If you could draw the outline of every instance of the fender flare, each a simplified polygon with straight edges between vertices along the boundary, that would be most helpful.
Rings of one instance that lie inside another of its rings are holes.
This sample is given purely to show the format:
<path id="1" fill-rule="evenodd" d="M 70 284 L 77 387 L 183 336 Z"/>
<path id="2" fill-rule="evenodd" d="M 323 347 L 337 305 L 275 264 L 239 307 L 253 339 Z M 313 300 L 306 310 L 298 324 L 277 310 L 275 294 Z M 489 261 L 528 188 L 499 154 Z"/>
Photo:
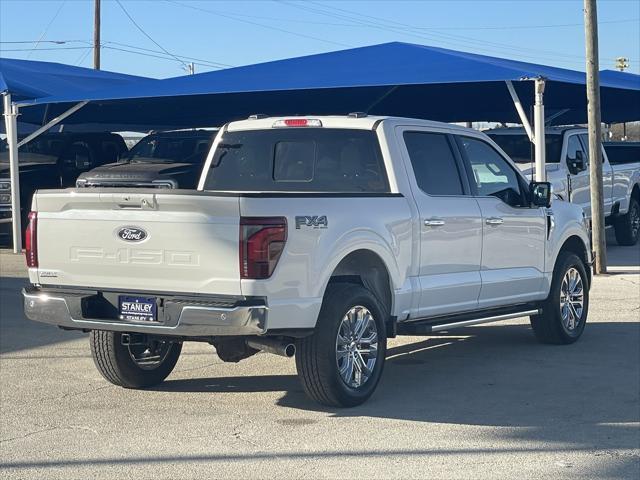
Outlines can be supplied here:
<path id="1" fill-rule="evenodd" d="M 359 229 L 350 231 L 338 239 L 329 251 L 335 252 L 331 260 L 321 267 L 317 265 L 316 271 L 319 272 L 318 278 L 321 279 L 321 296 L 324 296 L 328 284 L 333 273 L 341 262 L 349 255 L 357 251 L 364 250 L 370 251 L 379 257 L 386 269 L 389 277 L 390 284 L 389 285 L 393 297 L 393 289 L 402 284 L 404 280 L 396 260 L 396 256 L 393 251 L 392 247 L 386 239 L 372 230 L 366 229 Z"/>

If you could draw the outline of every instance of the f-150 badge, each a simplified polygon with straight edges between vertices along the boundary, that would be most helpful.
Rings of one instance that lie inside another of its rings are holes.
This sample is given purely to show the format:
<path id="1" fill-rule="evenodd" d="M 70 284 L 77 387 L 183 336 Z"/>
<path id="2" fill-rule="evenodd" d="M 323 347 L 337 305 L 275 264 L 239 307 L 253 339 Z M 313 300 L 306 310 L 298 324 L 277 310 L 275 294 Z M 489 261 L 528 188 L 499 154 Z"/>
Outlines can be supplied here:
<path id="1" fill-rule="evenodd" d="M 324 215 L 320 216 L 295 216 L 296 229 L 300 229 L 302 227 L 310 227 L 316 229 L 324 229 L 328 228 L 328 221 L 327 216 Z"/>

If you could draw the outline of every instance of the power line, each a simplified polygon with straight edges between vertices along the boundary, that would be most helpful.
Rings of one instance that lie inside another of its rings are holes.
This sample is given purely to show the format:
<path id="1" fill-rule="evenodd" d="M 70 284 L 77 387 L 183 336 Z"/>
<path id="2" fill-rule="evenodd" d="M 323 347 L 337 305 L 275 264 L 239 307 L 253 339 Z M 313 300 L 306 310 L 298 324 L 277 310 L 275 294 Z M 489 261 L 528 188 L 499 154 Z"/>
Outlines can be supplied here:
<path id="1" fill-rule="evenodd" d="M 66 0 L 63 0 L 55 13 L 44 29 L 40 37 L 36 42 L 30 53 L 27 55 L 27 59 L 29 59 L 33 53 L 38 47 L 39 44 L 42 40 L 46 34 L 48 30 L 59 14 L 66 2 Z"/>
<path id="2" fill-rule="evenodd" d="M 173 57 L 169 57 L 160 55 L 156 55 L 139 51 L 117 47 L 107 45 L 103 45 L 102 48 L 107 49 L 139 55 L 154 58 L 173 61 L 174 59 Z M 211 64 L 194 61 L 193 63 L 197 65 L 214 68 L 222 68 Z"/>
<path id="3" fill-rule="evenodd" d="M 201 66 L 221 69 L 226 68 L 234 67 L 234 65 L 227 64 L 194 57 L 176 54 L 170 54 L 170 56 L 166 56 L 163 51 L 155 50 L 118 42 L 109 41 L 101 43 L 101 47 L 131 53 L 147 56 L 153 58 L 175 61 L 176 57 L 194 62 Z M 86 49 L 90 50 L 94 47 L 88 46 L 61 46 L 55 47 L 40 48 L 40 51 L 75 50 L 79 50 Z M 84 40 L 58 40 L 49 42 L 58 45 L 63 45 L 69 43 L 80 43 L 92 46 L 92 42 Z M 12 48 L 1 50 L 4 52 L 16 52 L 31 51 L 31 48 Z M 33 43 L 36 41 L 2 41 L 0 43 L 11 44 L 24 44 Z M 75 63 L 77 65 L 83 62 L 88 54 L 84 52 Z M 127 48 L 118 48 L 108 46 L 113 45 Z M 146 55 L 145 52 L 156 54 L 162 55 Z M 138 50 L 133 52 L 131 49 Z"/>
<path id="4" fill-rule="evenodd" d="M 280 1 L 282 3 L 313 12 L 317 14 L 326 15 L 336 18 L 345 18 L 375 28 L 420 38 L 431 40 L 435 39 L 441 41 L 446 41 L 455 45 L 460 45 L 463 40 L 465 47 L 469 40 L 481 45 L 490 43 L 485 41 L 451 34 L 437 33 L 426 34 L 423 32 L 416 32 L 413 26 L 396 21 L 384 19 L 370 15 L 362 14 L 337 7 L 328 7 L 317 2 L 309 1 L 316 8 L 305 5 L 301 5 L 290 2 Z M 368 18 L 373 20 L 363 20 L 358 17 Z M 514 49 L 510 44 L 507 48 Z M 516 47 L 517 51 L 523 50 Z M 496 44 L 501 47 L 504 45 Z M 357 17 L 352 16 L 357 14 Z"/>
<path id="5" fill-rule="evenodd" d="M 93 49 L 93 47 L 84 47 L 87 49 L 79 58 L 74 65 L 79 66 L 82 64 L 92 51 Z"/>
<path id="6" fill-rule="evenodd" d="M 534 29 L 567 28 L 565 27 L 583 27 L 583 23 L 568 23 L 564 24 L 534 25 L 515 25 L 493 26 L 479 26 L 475 27 L 471 26 L 455 26 L 433 27 L 414 26 L 415 29 L 434 30 L 511 30 Z M 640 19 L 639 17 L 634 19 L 627 19 L 604 21 L 599 22 L 599 25 L 608 24 L 637 23 Z"/>
<path id="7" fill-rule="evenodd" d="M 177 57 L 181 59 L 197 61 L 202 63 L 200 64 L 208 64 L 215 67 L 220 68 L 226 68 L 235 67 L 232 65 L 207 60 L 183 55 L 176 54 L 172 54 L 173 57 Z M 109 44 L 116 45 L 123 47 L 131 48 L 139 50 L 146 52 L 157 53 L 163 53 L 156 50 L 149 49 L 136 46 L 118 42 L 108 41 L 101 45 L 105 45 Z"/>
<path id="8" fill-rule="evenodd" d="M 120 0 L 115 0 L 125 14 L 138 30 L 166 54 L 172 57 L 177 61 L 182 64 L 184 68 L 189 68 L 187 64 L 174 55 L 169 52 L 157 42 L 148 34 L 145 31 L 133 18 L 128 12 L 122 4 Z"/>
<path id="9" fill-rule="evenodd" d="M 192 5 L 185 4 L 174 0 L 164 0 L 167 2 L 186 8 L 197 10 L 232 20 L 257 26 L 304 38 L 310 39 L 343 47 L 352 47 L 353 45 L 346 44 L 326 39 L 305 34 L 288 30 L 282 28 L 253 21 L 242 18 L 242 16 L 233 14 L 228 14 L 206 9 Z"/>
<path id="10" fill-rule="evenodd" d="M 76 50 L 88 48 L 89 47 L 80 46 L 76 46 L 78 47 L 52 47 L 42 48 L 38 50 L 41 51 L 47 51 L 68 50 Z M 2 52 L 30 52 L 33 50 L 29 48 L 22 48 L 20 49 L 3 49 Z"/>
<path id="11" fill-rule="evenodd" d="M 516 51 L 521 57 L 527 57 L 536 59 L 546 57 L 552 59 L 552 57 L 562 57 L 564 61 L 570 62 L 564 58 L 574 59 L 570 63 L 583 64 L 583 60 L 577 60 L 581 57 L 553 52 L 547 52 L 491 42 L 464 36 L 434 32 L 430 33 L 416 32 L 413 26 L 398 22 L 339 8 L 334 6 L 330 7 L 309 0 L 305 5 L 281 0 L 273 0 L 279 3 L 292 7 L 312 12 L 317 14 L 339 19 L 352 21 L 368 27 L 423 39 L 453 45 L 457 47 L 463 46 L 467 47 L 471 44 L 475 44 L 476 48 L 490 52 L 496 52 L 504 54 L 504 49 Z M 528 50 L 536 55 L 522 54 L 523 50 Z M 492 45 L 503 50 L 499 51 L 495 48 L 491 48 Z M 364 17 L 374 20 L 362 19 Z"/>
<path id="12" fill-rule="evenodd" d="M 583 23 L 567 23 L 563 24 L 526 25 L 478 26 L 423 26 L 415 25 L 409 27 L 420 30 L 510 30 L 533 29 L 565 28 L 570 27 L 582 27 Z M 217 10 L 208 10 L 209 13 L 213 13 L 221 15 L 227 15 L 235 17 L 253 19 L 290 23 L 332 26 L 344 27 L 365 26 L 352 23 L 339 23 L 323 21 L 318 21 L 296 18 L 286 18 L 271 16 L 255 15 Z M 620 19 L 604 21 L 600 21 L 599 25 L 607 24 L 634 23 L 640 21 L 640 17 L 633 19 Z M 192 8 L 199 8 L 189 5 L 182 4 L 181 6 Z M 178 2 L 170 2 L 178 4 Z"/>
<path id="13" fill-rule="evenodd" d="M 0 41 L 0 44 L 21 44 L 40 43 L 44 43 L 61 44 L 77 42 L 84 42 L 80 40 L 30 40 L 28 41 Z"/>
<path id="14" fill-rule="evenodd" d="M 358 13 L 336 7 L 330 7 L 334 10 L 338 10 L 347 13 L 341 13 L 328 10 L 326 6 L 312 2 L 315 6 L 295 4 L 291 2 L 279 1 L 289 6 L 336 18 L 352 20 L 373 28 L 431 41 L 436 41 L 447 45 L 467 47 L 472 44 L 479 50 L 484 50 L 492 53 L 497 52 L 503 55 L 505 49 L 517 52 L 521 57 L 538 58 L 544 58 L 540 53 L 545 54 L 547 58 L 557 57 L 580 58 L 575 56 L 542 51 L 509 45 L 501 44 L 464 36 L 435 32 L 428 33 L 418 32 L 410 25 L 395 21 Z M 523 50 L 532 52 L 536 55 L 522 54 Z M 374 20 L 363 20 L 358 17 L 366 17 Z M 582 60 L 575 60 L 572 62 L 583 64 Z M 489 48 L 493 46 L 501 49 Z"/>

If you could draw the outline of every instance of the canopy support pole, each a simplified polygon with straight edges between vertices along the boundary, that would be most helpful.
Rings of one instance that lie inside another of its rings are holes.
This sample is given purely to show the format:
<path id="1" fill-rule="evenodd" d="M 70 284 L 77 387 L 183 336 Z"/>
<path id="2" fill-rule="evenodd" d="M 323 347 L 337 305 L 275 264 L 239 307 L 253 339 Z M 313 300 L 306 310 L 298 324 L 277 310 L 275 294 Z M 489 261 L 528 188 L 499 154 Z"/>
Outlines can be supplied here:
<path id="1" fill-rule="evenodd" d="M 566 108 L 568 109 L 563 109 L 559 111 L 554 114 L 547 117 L 545 121 L 546 125 L 551 125 L 552 121 L 570 111 L 570 109 Z"/>
<path id="2" fill-rule="evenodd" d="M 521 103 L 518 95 L 513 86 L 512 81 L 508 80 L 505 82 L 509 92 L 514 103 L 514 105 L 519 116 L 522 124 L 531 142 L 534 143 L 534 137 L 529 120 L 526 115 Z"/>
<path id="3" fill-rule="evenodd" d="M 387 90 L 377 99 L 371 104 L 366 109 L 365 113 L 369 114 L 370 111 L 393 93 L 398 87 L 398 85 L 394 85 Z"/>
<path id="4" fill-rule="evenodd" d="M 535 160 L 535 180 L 541 182 L 546 181 L 546 143 L 545 134 L 544 99 L 545 79 L 536 77 L 535 81 L 534 126 Z"/>
<path id="5" fill-rule="evenodd" d="M 10 93 L 4 93 L 3 95 L 5 126 L 9 150 L 10 172 L 11 196 L 12 223 L 13 253 L 19 253 L 22 249 L 21 220 L 20 195 L 17 130 L 18 105 L 12 104 Z"/>
<path id="6" fill-rule="evenodd" d="M 54 118 L 30 134 L 18 143 L 17 146 L 20 147 L 32 140 L 38 136 L 51 128 L 77 111 L 88 103 L 88 101 L 84 101 L 76 104 L 72 107 L 58 116 Z"/>

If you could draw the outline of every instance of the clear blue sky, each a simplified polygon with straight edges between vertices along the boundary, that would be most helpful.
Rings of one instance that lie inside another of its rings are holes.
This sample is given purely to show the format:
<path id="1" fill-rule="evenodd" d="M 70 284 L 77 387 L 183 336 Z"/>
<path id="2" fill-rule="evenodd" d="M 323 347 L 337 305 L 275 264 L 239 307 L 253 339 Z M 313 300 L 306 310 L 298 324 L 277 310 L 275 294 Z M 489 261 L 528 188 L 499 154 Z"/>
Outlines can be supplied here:
<path id="1" fill-rule="evenodd" d="M 151 39 L 138 29 L 115 0 L 102 0 L 102 69 L 161 78 L 184 74 L 183 65 L 163 52 L 196 58 L 196 73 L 215 69 L 215 65 L 233 66 L 392 41 L 400 41 L 431 45 L 576 69 L 584 70 L 583 0 L 403 1 L 315 1 L 262 0 L 258 1 L 120 0 L 129 15 Z M 89 46 L 93 35 L 93 0 L 0 0 L 0 57 L 25 58 L 91 66 L 92 56 Z M 598 0 L 601 68 L 613 68 L 615 56 L 630 58 L 631 72 L 640 73 L 640 0 Z M 14 51 L 34 49 L 35 43 L 9 43 L 42 40 L 34 51 Z M 50 41 L 67 41 L 56 45 Z"/>

